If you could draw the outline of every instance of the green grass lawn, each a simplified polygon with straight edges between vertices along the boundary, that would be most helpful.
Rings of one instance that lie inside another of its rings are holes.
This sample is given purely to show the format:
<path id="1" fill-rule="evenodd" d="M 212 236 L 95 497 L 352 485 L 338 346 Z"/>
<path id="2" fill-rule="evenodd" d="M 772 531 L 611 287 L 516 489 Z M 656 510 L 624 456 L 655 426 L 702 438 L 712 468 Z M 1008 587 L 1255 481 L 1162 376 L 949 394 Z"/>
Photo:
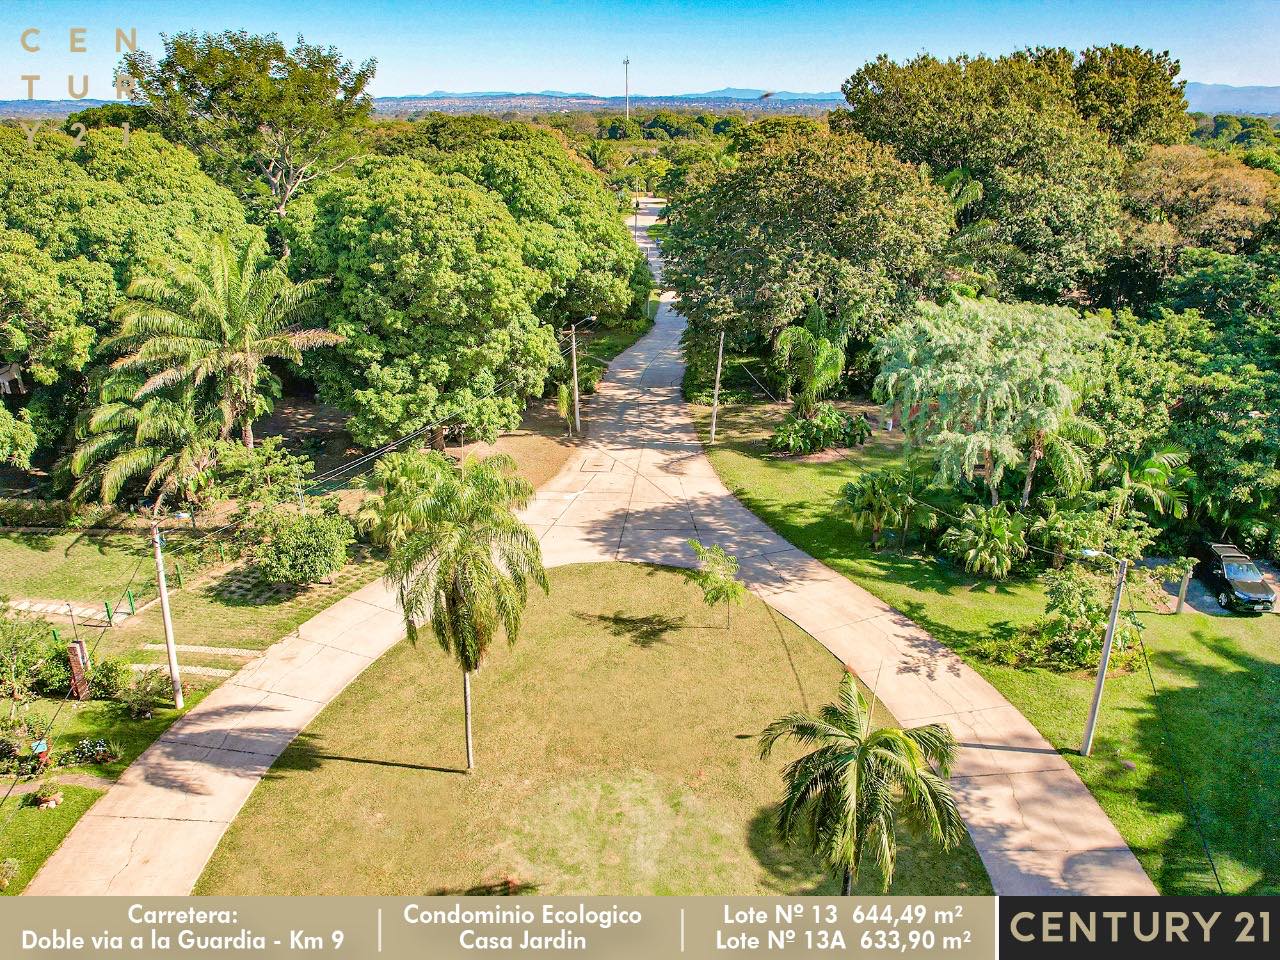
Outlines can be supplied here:
<path id="1" fill-rule="evenodd" d="M 477 771 L 464 776 L 460 673 L 428 636 L 393 648 L 338 697 L 282 755 L 225 836 L 196 889 L 201 894 L 374 894 L 489 891 L 509 883 L 516 890 L 549 894 L 836 893 L 837 885 L 807 855 L 776 841 L 770 810 L 780 793 L 782 756 L 761 762 L 754 737 L 769 721 L 795 708 L 815 708 L 835 696 L 840 667 L 818 643 L 754 598 L 734 610 L 732 627 L 702 604 L 700 593 L 677 572 L 638 565 L 599 564 L 553 570 L 551 595 L 532 598 L 518 645 L 497 647 L 475 679 Z M 988 894 L 990 886 L 972 845 L 941 854 L 904 843 L 894 894 Z M 875 890 L 873 878 L 863 877 L 863 893 Z"/>
<path id="2" fill-rule="evenodd" d="M 96 606 L 108 599 L 114 606 L 133 576 L 135 597 L 155 597 L 155 578 L 150 543 L 146 530 L 121 530 L 112 532 L 92 531 L 49 534 L 9 531 L 0 531 L 0 564 L 6 572 L 0 586 L 0 596 L 70 601 Z M 184 541 L 186 534 L 179 531 L 168 535 L 175 547 Z"/>
<path id="3" fill-rule="evenodd" d="M 840 488 L 860 470 L 901 460 L 901 442 L 877 439 L 847 460 L 807 461 L 770 458 L 763 443 L 784 408 L 771 405 L 722 408 L 711 459 L 725 484 L 780 534 L 911 617 L 967 659 L 1061 750 L 1096 796 L 1164 894 L 1216 894 L 1217 888 L 1188 810 L 1179 773 L 1179 763 L 1228 893 L 1280 894 L 1280 620 L 1273 616 L 1221 617 L 1195 613 L 1146 615 L 1146 636 L 1157 691 L 1154 695 L 1144 669 L 1110 677 L 1092 758 L 1076 756 L 1093 686 L 1093 674 L 1012 669 L 981 662 L 972 655 L 973 644 L 994 632 L 1015 629 L 1043 613 L 1043 591 L 1035 581 L 997 585 L 976 581 L 931 557 L 872 552 L 834 507 Z M 704 438 L 710 411 L 699 411 Z"/>

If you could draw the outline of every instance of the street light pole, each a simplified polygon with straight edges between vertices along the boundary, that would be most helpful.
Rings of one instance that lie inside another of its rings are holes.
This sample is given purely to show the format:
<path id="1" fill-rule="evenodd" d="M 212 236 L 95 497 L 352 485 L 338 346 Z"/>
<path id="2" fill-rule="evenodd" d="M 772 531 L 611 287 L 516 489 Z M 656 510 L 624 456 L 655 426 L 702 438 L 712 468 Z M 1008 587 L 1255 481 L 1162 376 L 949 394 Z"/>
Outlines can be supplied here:
<path id="1" fill-rule="evenodd" d="M 1083 757 L 1091 754 L 1106 676 L 1113 645 L 1118 616 L 1129 564 L 1127 559 L 1120 559 L 1114 595 L 1107 627 L 1090 711 L 1080 752 Z"/>
<path id="2" fill-rule="evenodd" d="M 716 436 L 718 407 L 721 379 L 725 333 L 722 329 L 720 335 L 713 398 L 713 408 L 710 431 L 710 443 L 714 444 Z"/>
<path id="3" fill-rule="evenodd" d="M 578 365 L 577 360 L 576 324 L 571 324 L 571 343 L 572 353 L 571 368 L 573 383 L 573 411 L 575 432 L 580 435 L 581 431 L 579 405 Z"/>
<path id="4" fill-rule="evenodd" d="M 173 688 L 175 706 L 179 711 L 185 707 L 178 665 L 162 550 L 163 542 L 158 523 L 153 521 L 151 529 L 159 597 L 161 608 L 169 670 Z"/>
<path id="5" fill-rule="evenodd" d="M 630 118 L 629 91 L 629 57 L 624 59 L 624 83 L 625 101 L 626 105 L 625 110 L 625 117 L 628 122 Z"/>

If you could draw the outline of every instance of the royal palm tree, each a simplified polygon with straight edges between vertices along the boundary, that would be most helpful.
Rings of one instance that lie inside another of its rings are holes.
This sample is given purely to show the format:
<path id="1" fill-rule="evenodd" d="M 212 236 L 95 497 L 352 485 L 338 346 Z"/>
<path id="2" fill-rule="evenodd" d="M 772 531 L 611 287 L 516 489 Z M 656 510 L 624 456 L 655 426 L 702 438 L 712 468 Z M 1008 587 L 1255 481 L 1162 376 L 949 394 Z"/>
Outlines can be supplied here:
<path id="1" fill-rule="evenodd" d="M 158 517 L 168 503 L 192 498 L 210 478 L 223 421 L 215 408 L 199 404 L 190 389 L 172 390 L 137 400 L 139 378 L 119 374 L 105 378 L 99 389 L 99 404 L 81 418 L 77 428 L 79 442 L 69 458 L 70 471 L 76 479 L 71 498 L 79 503 L 95 497 L 105 505 L 116 501 L 128 482 L 144 480 L 143 493 L 154 497 L 152 513 Z"/>
<path id="2" fill-rule="evenodd" d="M 222 412 L 225 433 L 238 428 L 245 446 L 253 448 L 253 419 L 270 409 L 268 395 L 275 379 L 265 363 L 270 358 L 300 362 L 305 351 L 342 342 L 342 336 L 323 330 L 294 328 L 313 311 L 321 280 L 292 284 L 278 266 L 262 267 L 267 246 L 258 234 L 237 248 L 226 234 L 213 237 L 205 247 L 191 250 L 190 262 L 169 259 L 157 275 L 140 275 L 129 284 L 126 301 L 115 312 L 121 325 L 119 334 L 104 344 L 104 350 L 122 353 L 113 365 L 116 369 L 147 373 L 136 395 L 139 400 L 180 383 L 196 390 L 211 382 Z"/>
<path id="3" fill-rule="evenodd" d="M 761 735 L 761 757 L 766 760 L 780 740 L 790 739 L 811 750 L 784 768 L 785 796 L 778 808 L 776 823 L 781 837 L 807 840 L 813 852 L 842 875 L 842 894 L 849 895 L 866 855 L 878 865 L 886 892 L 892 882 L 897 852 L 897 831 L 899 824 L 948 849 L 960 841 L 965 830 L 947 779 L 955 751 L 956 741 L 946 725 L 931 724 L 905 729 L 891 727 L 871 729 L 871 712 L 851 673 L 841 679 L 837 701 L 822 708 L 816 716 L 798 712 L 773 721 Z"/>
<path id="4" fill-rule="evenodd" d="M 396 588 L 410 639 L 416 643 L 420 624 L 429 621 L 438 643 L 462 668 L 467 771 L 474 768 L 471 679 L 500 631 L 510 644 L 515 644 L 531 584 L 549 589 L 535 534 L 513 514 L 532 498 L 533 486 L 517 474 L 515 460 L 501 453 L 483 459 L 467 458 L 455 466 L 435 451 L 387 455 L 375 473 L 374 495 L 360 515 L 375 539 L 389 547 L 386 577 Z"/>

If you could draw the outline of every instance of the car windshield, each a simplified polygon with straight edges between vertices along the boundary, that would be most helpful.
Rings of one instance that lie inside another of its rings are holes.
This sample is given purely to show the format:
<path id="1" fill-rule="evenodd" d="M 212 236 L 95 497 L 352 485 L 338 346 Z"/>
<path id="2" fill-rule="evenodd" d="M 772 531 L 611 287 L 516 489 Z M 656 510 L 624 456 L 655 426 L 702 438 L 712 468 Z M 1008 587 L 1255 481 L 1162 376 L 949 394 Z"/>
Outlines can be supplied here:
<path id="1" fill-rule="evenodd" d="M 1262 582 L 1263 577 L 1257 566 L 1252 563 L 1226 562 L 1224 566 L 1227 578 L 1231 580 L 1250 582 Z"/>

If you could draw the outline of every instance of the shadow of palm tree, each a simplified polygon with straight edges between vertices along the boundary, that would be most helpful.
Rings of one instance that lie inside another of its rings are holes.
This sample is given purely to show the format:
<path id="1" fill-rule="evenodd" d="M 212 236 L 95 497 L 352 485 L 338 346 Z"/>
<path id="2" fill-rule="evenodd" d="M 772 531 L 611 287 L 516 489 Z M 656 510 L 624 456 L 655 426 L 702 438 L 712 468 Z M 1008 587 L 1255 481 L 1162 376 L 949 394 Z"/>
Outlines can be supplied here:
<path id="1" fill-rule="evenodd" d="M 611 635 L 627 639 L 638 647 L 647 648 L 665 641 L 671 631 L 682 628 L 685 624 L 684 618 L 660 614 L 640 616 L 629 616 L 619 611 L 612 615 L 576 613 L 576 616 L 583 621 L 596 623 L 606 628 Z"/>
<path id="2" fill-rule="evenodd" d="M 537 884 L 520 881 L 513 878 L 505 878 L 498 881 L 484 883 L 468 887 L 446 888 L 438 888 L 429 895 L 434 896 L 447 897 L 462 896 L 486 897 L 501 896 L 518 896 L 535 894 L 539 888 Z"/>

